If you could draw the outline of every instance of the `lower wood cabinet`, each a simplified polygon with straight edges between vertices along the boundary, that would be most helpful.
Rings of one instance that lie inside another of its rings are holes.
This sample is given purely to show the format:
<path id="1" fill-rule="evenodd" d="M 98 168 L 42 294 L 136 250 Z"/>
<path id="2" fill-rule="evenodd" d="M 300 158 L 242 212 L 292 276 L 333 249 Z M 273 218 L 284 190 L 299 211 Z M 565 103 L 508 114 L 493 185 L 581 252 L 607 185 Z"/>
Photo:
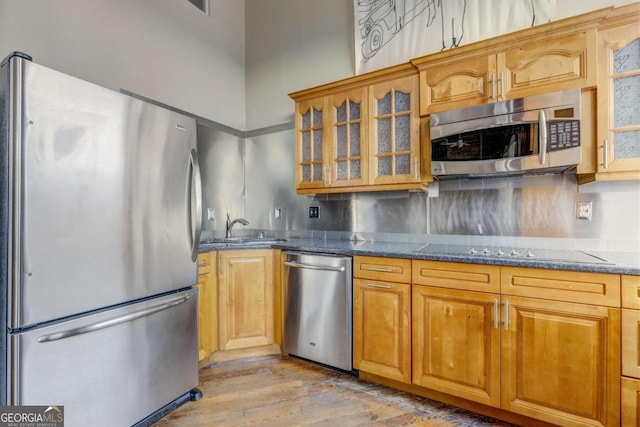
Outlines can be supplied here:
<path id="1" fill-rule="evenodd" d="M 415 260 L 412 266 L 412 380 L 414 385 L 445 393 L 549 423 L 564 426 L 618 426 L 620 422 L 620 338 L 621 320 L 619 275 L 571 272 L 511 267 L 501 267 Z"/>
<path id="2" fill-rule="evenodd" d="M 198 291 L 198 355 L 199 361 L 206 359 L 211 353 L 217 350 L 217 300 L 215 266 L 215 252 L 206 252 L 198 255 L 198 283 L 194 286 Z"/>
<path id="3" fill-rule="evenodd" d="M 230 250 L 218 252 L 219 329 L 219 344 L 220 350 L 229 350 L 274 344 L 274 292 L 273 251 L 269 249 L 254 249 L 252 250 Z"/>
<path id="4" fill-rule="evenodd" d="M 499 295 L 477 292 L 447 289 L 418 285 L 414 285 L 412 290 L 413 364 L 413 383 L 417 385 L 496 407 L 500 406 L 500 332 L 497 315 Z"/>
<path id="5" fill-rule="evenodd" d="M 622 377 L 621 382 L 621 387 L 622 393 L 621 397 L 622 405 L 621 403 L 622 420 L 621 427 L 636 427 L 640 425 L 640 380 L 630 378 Z"/>
<path id="6" fill-rule="evenodd" d="M 546 300 L 539 298 L 527 298 L 503 296 L 502 301 L 505 310 L 501 335 L 501 376 L 502 409 L 563 426 L 618 426 L 620 421 L 620 309 L 600 306 Z"/>
<path id="7" fill-rule="evenodd" d="M 632 276 L 624 275 L 621 277 L 622 293 L 622 367 L 621 388 L 622 412 L 622 427 L 636 427 L 640 425 L 640 276 Z"/>
<path id="8" fill-rule="evenodd" d="M 361 279 L 354 279 L 353 292 L 353 362 L 356 369 L 408 384 L 411 380 L 411 327 L 410 323 L 411 311 L 411 284 L 386 282 Z"/>

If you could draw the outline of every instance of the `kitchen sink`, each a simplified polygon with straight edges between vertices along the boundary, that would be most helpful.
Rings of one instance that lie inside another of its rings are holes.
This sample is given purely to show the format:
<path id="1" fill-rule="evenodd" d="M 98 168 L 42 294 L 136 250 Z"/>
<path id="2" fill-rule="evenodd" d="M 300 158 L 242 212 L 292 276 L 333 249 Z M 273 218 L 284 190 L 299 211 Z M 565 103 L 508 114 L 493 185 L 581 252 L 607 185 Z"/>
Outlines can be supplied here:
<path id="1" fill-rule="evenodd" d="M 285 242 L 286 239 L 279 238 L 257 237 L 234 237 L 230 238 L 215 238 L 202 241 L 201 244 L 212 244 L 228 246 L 233 245 L 265 245 L 274 244 L 280 242 Z"/>

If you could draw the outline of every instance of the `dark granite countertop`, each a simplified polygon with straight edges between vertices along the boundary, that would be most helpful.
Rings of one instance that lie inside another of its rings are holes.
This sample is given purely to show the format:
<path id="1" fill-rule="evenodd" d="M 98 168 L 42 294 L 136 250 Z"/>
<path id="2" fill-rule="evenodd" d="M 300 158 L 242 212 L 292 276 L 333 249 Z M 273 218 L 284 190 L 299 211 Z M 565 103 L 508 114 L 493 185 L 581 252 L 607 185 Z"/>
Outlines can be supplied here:
<path id="1" fill-rule="evenodd" d="M 292 238 L 282 242 L 244 245 L 240 244 L 218 244 L 202 243 L 199 252 L 222 250 L 272 248 L 313 253 L 344 255 L 362 255 L 456 262 L 562 270 L 618 274 L 640 275 L 640 254 L 570 250 L 553 250 L 535 249 L 536 256 L 530 257 L 525 256 L 526 249 L 517 249 L 523 253 L 517 257 L 509 255 L 511 248 L 503 248 L 505 254 L 499 256 L 494 253 L 487 255 L 469 253 L 470 248 L 453 245 L 433 245 L 425 243 L 408 243 L 373 241 L 366 241 Z"/>

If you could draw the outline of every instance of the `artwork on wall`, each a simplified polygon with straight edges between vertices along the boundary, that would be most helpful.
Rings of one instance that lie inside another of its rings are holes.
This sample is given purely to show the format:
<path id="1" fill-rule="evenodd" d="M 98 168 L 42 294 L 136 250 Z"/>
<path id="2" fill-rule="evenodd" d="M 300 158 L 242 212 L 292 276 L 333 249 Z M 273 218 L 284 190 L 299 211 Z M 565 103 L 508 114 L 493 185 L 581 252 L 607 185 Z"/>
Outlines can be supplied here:
<path id="1" fill-rule="evenodd" d="M 355 67 L 358 74 L 398 64 L 417 57 L 525 28 L 549 22 L 555 16 L 556 0 L 354 0 L 355 36 Z"/>

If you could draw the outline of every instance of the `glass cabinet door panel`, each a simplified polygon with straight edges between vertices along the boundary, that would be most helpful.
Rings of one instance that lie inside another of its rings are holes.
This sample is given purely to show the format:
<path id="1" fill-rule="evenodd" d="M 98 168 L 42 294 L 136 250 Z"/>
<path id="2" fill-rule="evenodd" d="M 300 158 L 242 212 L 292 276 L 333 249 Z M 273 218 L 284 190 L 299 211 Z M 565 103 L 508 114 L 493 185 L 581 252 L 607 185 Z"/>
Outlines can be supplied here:
<path id="1" fill-rule="evenodd" d="M 613 81 L 614 91 L 613 90 L 614 108 L 613 116 L 614 120 L 614 127 L 619 127 L 640 124 L 640 73 L 639 75 L 618 78 Z"/>
<path id="2" fill-rule="evenodd" d="M 366 88 L 362 88 L 331 96 L 333 134 L 331 138 L 332 143 L 331 172 L 332 177 L 331 186 L 340 186 L 361 185 L 365 183 L 361 167 L 361 157 L 363 150 L 363 119 L 361 103 L 365 102 Z M 354 166 L 355 162 L 359 166 Z"/>
<path id="3" fill-rule="evenodd" d="M 417 76 L 411 76 L 374 85 L 371 90 L 371 113 L 374 117 L 372 123 L 374 130 L 372 134 L 374 141 L 370 141 L 372 170 L 372 179 L 375 183 L 386 184 L 418 182 L 419 178 L 417 171 L 419 155 L 419 136 L 418 93 Z"/>
<path id="4" fill-rule="evenodd" d="M 621 159 L 640 158 L 640 131 L 630 131 L 626 132 L 618 132 L 613 135 L 613 145 L 614 159 Z"/>
<path id="5" fill-rule="evenodd" d="M 323 186 L 323 163 L 324 137 L 323 122 L 324 100 L 322 98 L 315 100 L 296 104 L 296 112 L 297 116 L 296 125 L 296 157 L 297 161 L 296 180 L 296 184 L 297 188 L 317 188 Z"/>
<path id="6" fill-rule="evenodd" d="M 640 25 L 633 23 L 607 29 L 599 33 L 598 105 L 598 114 L 597 173 L 622 173 L 631 178 L 640 176 Z M 617 179 L 615 174 L 608 179 Z"/>
<path id="7" fill-rule="evenodd" d="M 613 73 L 619 73 L 640 69 L 640 38 L 632 41 L 624 47 L 613 52 Z"/>
<path id="8" fill-rule="evenodd" d="M 301 133 L 302 155 L 302 161 L 305 162 L 309 162 L 311 159 L 311 136 L 309 131 L 302 131 Z"/>

